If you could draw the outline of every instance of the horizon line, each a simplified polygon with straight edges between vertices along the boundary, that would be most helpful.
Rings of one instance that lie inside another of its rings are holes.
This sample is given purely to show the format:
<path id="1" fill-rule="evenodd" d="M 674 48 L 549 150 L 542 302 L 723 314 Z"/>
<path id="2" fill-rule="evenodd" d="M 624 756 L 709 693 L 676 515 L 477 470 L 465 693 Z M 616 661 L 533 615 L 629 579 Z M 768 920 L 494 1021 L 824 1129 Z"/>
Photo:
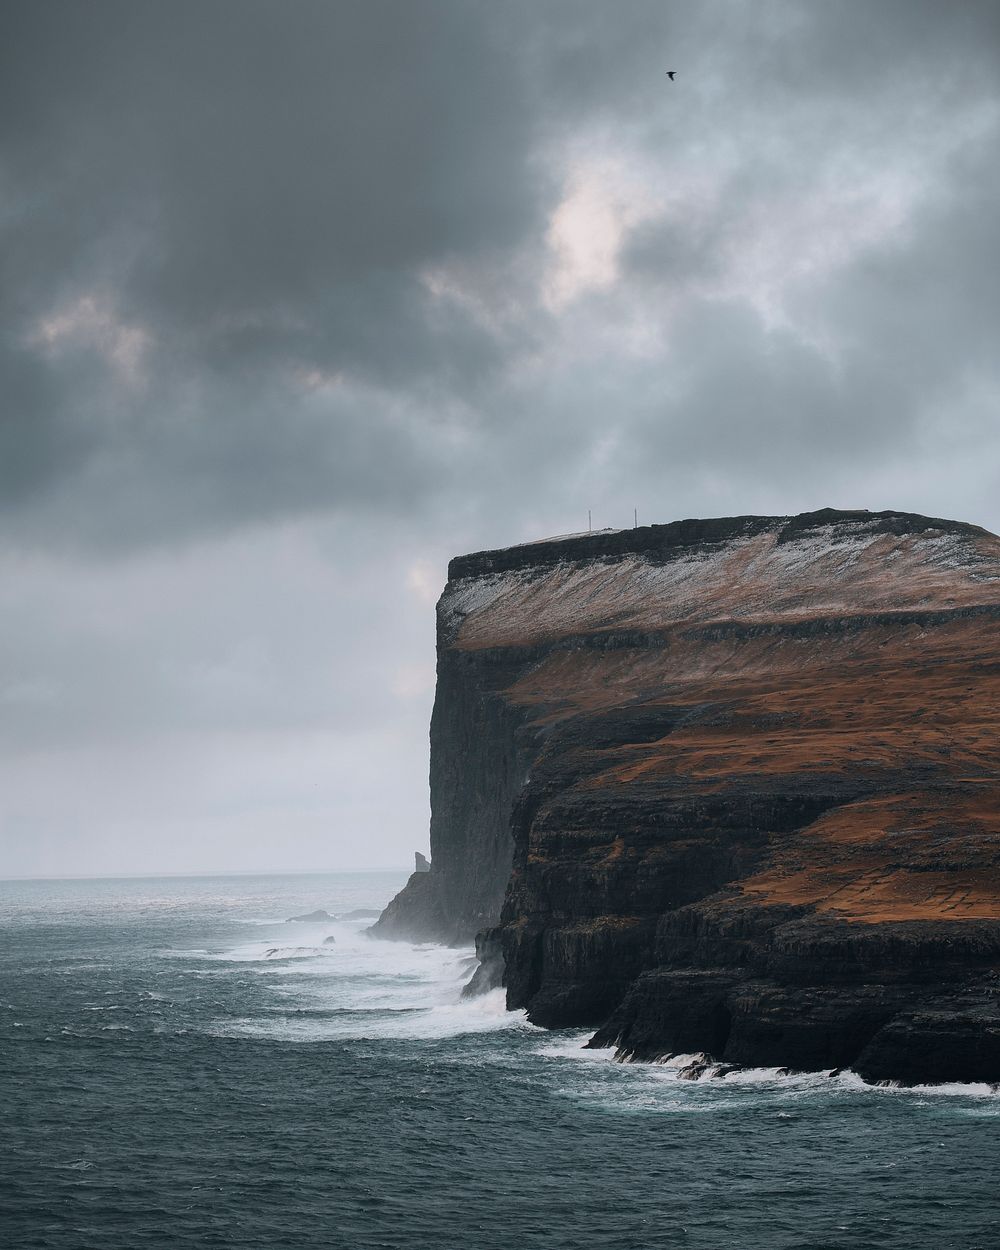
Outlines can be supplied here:
<path id="1" fill-rule="evenodd" d="M 0 875 L 0 882 L 48 881 L 150 880 L 237 877 L 314 876 L 337 875 L 368 875 L 378 873 L 412 873 L 412 868 L 401 866 L 395 867 L 340 869 L 225 871 L 152 872 L 102 873 L 94 874 Z"/>

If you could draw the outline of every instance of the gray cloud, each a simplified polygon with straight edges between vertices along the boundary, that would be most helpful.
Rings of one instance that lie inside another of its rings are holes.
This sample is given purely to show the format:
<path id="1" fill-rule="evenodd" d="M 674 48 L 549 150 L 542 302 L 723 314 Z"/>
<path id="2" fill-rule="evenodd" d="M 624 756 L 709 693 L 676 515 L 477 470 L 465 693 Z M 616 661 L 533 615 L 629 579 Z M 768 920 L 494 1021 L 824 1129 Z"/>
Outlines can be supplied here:
<path id="1" fill-rule="evenodd" d="M 8 408 L 3 499 L 21 536 L 97 543 L 166 541 L 284 514 L 338 508 L 423 513 L 460 477 L 474 493 L 492 493 L 483 459 L 496 442 L 516 461 L 518 416 L 558 407 L 550 372 L 534 367 L 557 344 L 584 373 L 596 347 L 605 354 L 602 398 L 620 415 L 637 406 L 636 441 L 650 428 L 643 388 L 657 386 L 657 367 L 604 340 L 625 315 L 650 328 L 671 304 L 659 367 L 677 372 L 668 339 L 685 335 L 684 403 L 723 415 L 755 388 L 746 422 L 788 441 L 789 425 L 824 442 L 838 394 L 884 407 L 884 422 L 867 426 L 876 446 L 889 428 L 910 428 L 932 358 L 946 387 L 996 316 L 968 226 L 985 234 L 997 120 L 996 6 L 919 4 L 735 5 L 509 6 L 302 3 L 293 17 L 276 3 L 8 5 L 2 139 L 8 196 L 4 277 Z M 926 284 L 904 310 L 934 341 L 907 363 L 913 391 L 881 396 L 862 353 L 846 354 L 849 378 L 835 389 L 822 355 L 760 331 L 761 300 L 814 308 L 833 352 L 869 311 L 936 266 L 944 283 Z M 544 291 L 551 215 L 593 152 L 619 163 L 622 233 L 617 281 L 553 308 Z M 607 417 L 581 422 L 553 410 L 554 438 L 568 422 L 583 466 Z M 670 423 L 674 464 L 688 442 L 699 457 L 706 425 L 681 413 Z M 651 197 L 637 222 L 628 222 L 629 198 Z M 663 58 L 682 66 L 677 84 L 664 81 Z M 953 291 L 960 302 L 945 325 L 938 311 Z M 691 373 L 691 358 L 705 356 L 704 385 Z"/>
<path id="2" fill-rule="evenodd" d="M 5 171 L 10 188 L 6 227 L 5 326 L 21 375 L 49 356 L 45 379 L 23 378 L 12 419 L 25 468 L 43 486 L 82 459 L 62 431 L 83 425 L 91 455 L 127 450 L 135 473 L 185 493 L 178 479 L 205 476 L 213 485 L 218 520 L 281 508 L 342 501 L 344 481 L 368 475 L 370 496 L 392 495 L 408 474 L 401 463 L 388 491 L 378 489 L 395 445 L 407 463 L 420 459 L 372 394 L 317 403 L 309 377 L 342 375 L 361 388 L 439 386 L 495 367 L 503 348 L 462 318 L 430 310 L 418 270 L 451 254 L 510 246 L 538 216 L 537 198 L 525 176 L 528 120 L 512 46 L 503 47 L 484 13 L 462 6 L 384 4 L 302 4 L 293 18 L 276 4 L 13 5 L 7 14 Z M 169 516 L 138 516 L 138 534 L 173 528 Z M 217 519 L 206 505 L 195 507 L 191 523 L 208 527 Z M 314 484 L 317 462 L 330 472 L 323 491 Z M 21 499 L 15 480 L 5 500 Z"/>

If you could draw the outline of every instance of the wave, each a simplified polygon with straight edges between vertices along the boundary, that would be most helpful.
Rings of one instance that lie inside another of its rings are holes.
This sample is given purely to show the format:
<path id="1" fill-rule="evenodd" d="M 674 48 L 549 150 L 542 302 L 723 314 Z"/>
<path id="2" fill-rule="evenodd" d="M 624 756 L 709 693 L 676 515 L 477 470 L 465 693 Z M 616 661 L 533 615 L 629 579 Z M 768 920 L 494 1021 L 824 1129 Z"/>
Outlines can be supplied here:
<path id="1" fill-rule="evenodd" d="M 247 1037 L 301 1043 L 337 1041 L 369 1041 L 402 1040 L 435 1041 L 470 1035 L 517 1029 L 534 1029 L 526 1020 L 526 1012 L 506 1012 L 503 991 L 495 991 L 476 999 L 428 1006 L 413 1005 L 376 1009 L 351 1008 L 310 1010 L 302 1008 L 272 1017 L 258 1016 L 216 1023 L 208 1030 L 215 1036 Z"/>
<path id="2" fill-rule="evenodd" d="M 476 959 L 471 949 L 384 941 L 365 935 L 362 922 L 328 921 L 295 925 L 295 945 L 287 945 L 288 932 L 282 922 L 280 939 L 262 937 L 224 950 L 191 953 L 196 960 L 212 962 L 223 972 L 225 964 L 257 975 L 265 992 L 259 1011 L 234 1019 L 214 1020 L 205 1028 L 215 1036 L 257 1037 L 294 1042 L 397 1039 L 430 1040 L 515 1029 L 531 1029 L 524 1012 L 507 1012 L 502 989 L 469 1000 L 460 997 Z"/>
<path id="3" fill-rule="evenodd" d="M 960 1098 L 1000 1102 L 1000 1085 L 954 1082 L 908 1086 L 897 1082 L 871 1084 L 849 1069 L 838 1071 L 798 1072 L 778 1067 L 740 1067 L 716 1062 L 704 1054 L 677 1054 L 657 1062 L 624 1064 L 617 1060 L 613 1049 L 585 1049 L 590 1033 L 558 1037 L 535 1048 L 535 1053 L 543 1058 L 571 1061 L 577 1065 L 586 1065 L 590 1071 L 604 1069 L 602 1085 L 605 1092 L 611 1092 L 610 1081 L 614 1080 L 614 1090 L 629 1099 L 633 1093 L 641 1100 L 652 1092 L 669 1087 L 670 1100 L 721 1095 L 733 1090 L 781 1097 L 818 1094 L 897 1096 L 909 1098 Z M 598 1088 L 591 1083 L 590 1092 Z"/>

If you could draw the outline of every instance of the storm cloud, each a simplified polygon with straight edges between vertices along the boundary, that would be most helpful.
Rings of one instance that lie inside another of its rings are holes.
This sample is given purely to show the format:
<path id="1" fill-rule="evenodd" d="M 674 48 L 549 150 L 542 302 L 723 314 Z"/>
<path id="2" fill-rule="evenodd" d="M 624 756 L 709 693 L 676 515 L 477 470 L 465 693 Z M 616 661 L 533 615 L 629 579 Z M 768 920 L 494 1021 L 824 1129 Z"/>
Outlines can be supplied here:
<path id="1" fill-rule="evenodd" d="M 0 654 L 0 872 L 395 865 L 425 839 L 426 724 L 433 681 L 433 605 L 450 554 L 569 530 L 640 520 L 830 506 L 914 509 L 1000 528 L 999 323 L 995 275 L 1000 249 L 1000 8 L 991 2 L 525 3 L 190 0 L 11 0 L 0 15 L 0 595 L 5 609 Z"/>

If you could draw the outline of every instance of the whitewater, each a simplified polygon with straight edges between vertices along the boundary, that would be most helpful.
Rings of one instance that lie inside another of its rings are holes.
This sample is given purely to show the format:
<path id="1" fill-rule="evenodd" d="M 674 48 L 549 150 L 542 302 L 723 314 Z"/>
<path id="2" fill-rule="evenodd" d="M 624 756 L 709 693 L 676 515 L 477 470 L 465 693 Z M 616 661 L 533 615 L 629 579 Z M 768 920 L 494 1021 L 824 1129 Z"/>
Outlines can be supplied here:
<path id="1" fill-rule="evenodd" d="M 470 950 L 372 940 L 365 932 L 372 919 L 350 913 L 381 908 L 403 883 L 403 873 L 0 883 L 0 1245 L 15 1247 L 342 1247 L 438 1250 L 611 1247 L 779 1248 L 944 1247 L 992 1250 L 1000 1245 L 995 1179 L 1000 1172 L 1000 1095 L 987 1087 L 872 1088 L 854 1076 L 745 1071 L 685 1080 L 692 1056 L 654 1065 L 619 1065 L 608 1051 L 587 1051 L 585 1032 L 544 1032 L 504 1006 L 502 990 L 471 1000 L 460 994 L 476 963 Z M 331 921 L 288 922 L 318 908 L 331 913 Z"/>

